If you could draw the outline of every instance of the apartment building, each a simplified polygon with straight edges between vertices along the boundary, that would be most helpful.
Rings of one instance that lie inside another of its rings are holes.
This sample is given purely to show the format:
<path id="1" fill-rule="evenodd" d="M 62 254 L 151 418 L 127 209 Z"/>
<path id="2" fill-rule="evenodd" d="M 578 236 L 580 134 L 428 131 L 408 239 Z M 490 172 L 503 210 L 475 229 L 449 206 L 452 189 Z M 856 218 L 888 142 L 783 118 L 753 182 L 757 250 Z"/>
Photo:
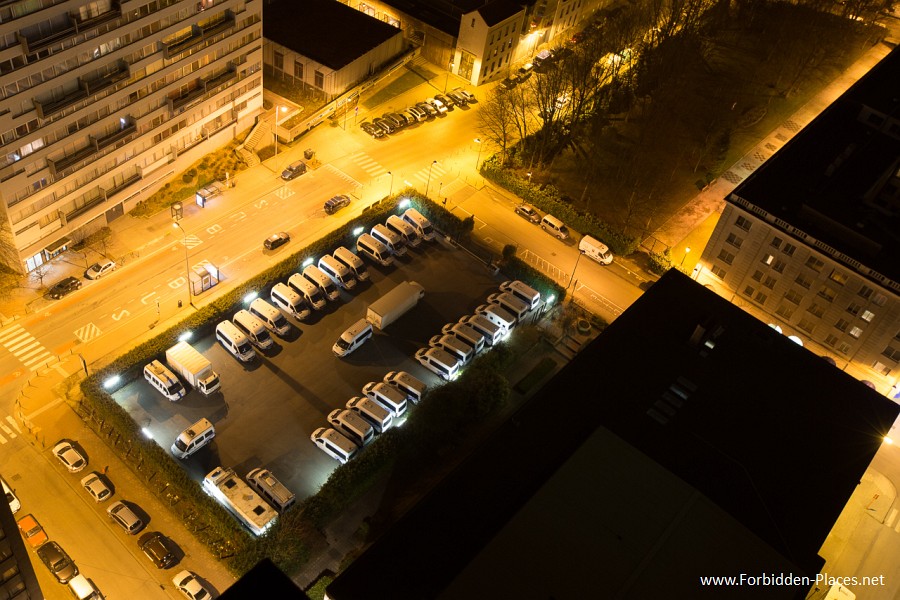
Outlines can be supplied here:
<path id="1" fill-rule="evenodd" d="M 128 211 L 180 168 L 233 139 L 236 133 L 251 126 L 262 105 L 262 0 L 16 0 L 0 4 L 0 136 L 4 161 L 0 170 L 1 244 L 10 266 L 22 271 L 31 271 L 78 239 Z"/>
<path id="2" fill-rule="evenodd" d="M 475 85 L 506 76 L 510 69 L 510 65 L 520 39 L 520 34 L 525 18 L 525 9 L 510 0 L 494 0 L 473 11 L 462 15 L 454 58 L 452 71 Z"/>
<path id="3" fill-rule="evenodd" d="M 897 74 L 900 70 L 900 51 L 893 51 L 733 191 L 697 268 L 695 278 L 801 342 L 811 350 L 828 358 L 848 373 L 892 397 L 897 397 L 900 372 L 900 145 L 900 101 L 897 94 Z"/>

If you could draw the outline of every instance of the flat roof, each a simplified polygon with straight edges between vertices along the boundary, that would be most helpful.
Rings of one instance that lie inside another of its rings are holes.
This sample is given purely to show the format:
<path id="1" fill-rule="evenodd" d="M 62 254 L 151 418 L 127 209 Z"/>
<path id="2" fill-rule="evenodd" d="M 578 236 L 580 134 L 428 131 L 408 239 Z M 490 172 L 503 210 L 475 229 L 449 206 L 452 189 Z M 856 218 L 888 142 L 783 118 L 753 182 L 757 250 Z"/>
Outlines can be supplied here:
<path id="1" fill-rule="evenodd" d="M 475 10 L 486 4 L 486 0 L 381 0 L 386 4 L 398 10 L 454 37 L 458 36 L 462 15 Z"/>
<path id="2" fill-rule="evenodd" d="M 700 588 L 698 576 L 719 574 L 790 573 L 815 576 L 824 563 L 817 553 L 900 410 L 895 404 L 675 270 L 670 271 L 549 382 L 494 435 L 356 560 L 327 589 L 334 600 L 362 597 L 455 598 L 496 595 L 527 598 L 582 597 L 588 583 L 598 596 L 632 598 L 664 597 L 757 598 L 759 587 Z M 806 587 L 767 587 L 767 598 L 803 598 Z"/>
<path id="3" fill-rule="evenodd" d="M 896 191 L 900 186 L 900 80 L 900 49 L 895 49 L 736 188 L 729 199 L 739 197 L 840 252 L 896 282 L 900 282 L 900 201 Z M 878 115 L 870 121 L 869 114 L 874 111 Z"/>
<path id="4" fill-rule="evenodd" d="M 263 33 L 265 38 L 296 52 L 334 70 L 339 70 L 396 35 L 403 35 L 401 30 L 334 0 L 277 0 L 263 4 Z"/>
<path id="5" fill-rule="evenodd" d="M 493 26 L 513 16 L 524 9 L 523 7 L 517 4 L 512 0 L 492 0 L 477 10 L 488 26 Z"/>

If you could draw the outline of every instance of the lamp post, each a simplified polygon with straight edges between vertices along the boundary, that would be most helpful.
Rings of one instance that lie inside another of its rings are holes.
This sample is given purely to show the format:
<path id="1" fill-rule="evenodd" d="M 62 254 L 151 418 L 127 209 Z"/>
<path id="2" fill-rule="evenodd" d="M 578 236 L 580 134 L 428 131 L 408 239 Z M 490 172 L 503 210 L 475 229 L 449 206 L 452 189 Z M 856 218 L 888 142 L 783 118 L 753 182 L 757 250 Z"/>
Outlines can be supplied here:
<path id="1" fill-rule="evenodd" d="M 392 194 L 394 178 L 392 171 L 388 171 L 387 174 L 391 176 L 389 196 L 393 195 Z"/>
<path id="2" fill-rule="evenodd" d="M 477 155 L 475 168 L 476 172 L 478 171 L 478 167 L 480 160 L 480 155 L 483 147 L 481 138 L 475 138 L 474 141 L 478 146 L 478 153 Z"/>
<path id="3" fill-rule="evenodd" d="M 275 154 L 274 154 L 277 164 L 278 144 L 278 131 L 277 131 L 279 123 L 279 113 L 287 112 L 287 107 L 283 106 L 276 106 L 275 125 L 274 135 L 275 149 Z"/>
<path id="4" fill-rule="evenodd" d="M 573 284 L 574 280 L 574 276 L 578 266 L 581 257 L 584 253 L 583 251 L 579 251 L 578 257 L 576 258 L 576 262 L 574 266 L 573 270 L 570 276 L 569 281 L 564 291 L 568 291 L 569 287 Z"/>
<path id="5" fill-rule="evenodd" d="M 438 162 L 434 159 L 429 169 L 429 172 L 427 180 L 425 193 L 425 197 L 428 197 L 428 192 L 430 184 L 431 174 L 432 176 L 432 170 L 434 166 Z"/>
<path id="6" fill-rule="evenodd" d="M 526 173 L 528 180 L 529 185 L 531 184 L 532 172 L 530 171 Z"/>
<path id="7" fill-rule="evenodd" d="M 680 266 L 683 266 L 684 263 L 687 255 L 690 253 L 691 249 L 690 247 L 686 247 L 685 250 Z"/>
<path id="8" fill-rule="evenodd" d="M 179 229 L 182 233 L 184 238 L 185 258 L 186 276 L 186 280 L 189 302 L 190 305 L 195 308 L 192 302 L 192 298 L 190 276 L 189 257 L 188 253 L 187 236 L 186 232 L 183 228 L 177 221 L 173 221 L 173 227 Z"/>

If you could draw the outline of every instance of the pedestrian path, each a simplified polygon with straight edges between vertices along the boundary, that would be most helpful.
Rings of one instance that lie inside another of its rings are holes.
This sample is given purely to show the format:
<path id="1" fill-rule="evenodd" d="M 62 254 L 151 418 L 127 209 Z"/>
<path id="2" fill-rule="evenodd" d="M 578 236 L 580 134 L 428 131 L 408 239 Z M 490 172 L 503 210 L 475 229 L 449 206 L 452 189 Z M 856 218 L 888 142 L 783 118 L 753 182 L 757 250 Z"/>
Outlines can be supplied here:
<path id="1" fill-rule="evenodd" d="M 14 439 L 22 432 L 16 420 L 11 416 L 6 415 L 0 422 L 0 444 L 5 444 Z"/>
<path id="2" fill-rule="evenodd" d="M 387 173 L 387 169 L 384 167 L 365 152 L 359 152 L 350 156 L 350 159 L 364 171 L 372 177 L 375 178 Z"/>
<path id="3" fill-rule="evenodd" d="M 20 325 L 16 324 L 0 333 L 0 344 L 33 372 L 44 365 L 53 356 L 48 350 Z"/>
<path id="4" fill-rule="evenodd" d="M 335 167 L 330 164 L 327 164 L 320 167 L 321 170 L 329 172 L 353 186 L 355 188 L 361 187 L 362 185 L 359 181 L 355 179 L 343 171 Z"/>

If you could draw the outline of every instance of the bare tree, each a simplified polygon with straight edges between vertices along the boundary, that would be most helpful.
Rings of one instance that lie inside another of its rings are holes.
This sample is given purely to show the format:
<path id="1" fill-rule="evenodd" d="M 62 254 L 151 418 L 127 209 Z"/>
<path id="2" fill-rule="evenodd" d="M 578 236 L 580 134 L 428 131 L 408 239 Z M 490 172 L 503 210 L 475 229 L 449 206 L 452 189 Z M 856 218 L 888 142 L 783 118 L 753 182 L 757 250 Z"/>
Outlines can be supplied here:
<path id="1" fill-rule="evenodd" d="M 515 110 L 510 92 L 499 87 L 494 89 L 480 108 L 477 115 L 477 129 L 483 136 L 494 143 L 500 150 L 500 159 L 501 165 L 506 163 L 509 146 L 513 143 L 516 130 L 516 121 Z"/>
<path id="2" fill-rule="evenodd" d="M 31 271 L 29 275 L 33 279 L 37 280 L 41 288 L 45 287 L 44 286 L 44 279 L 50 272 L 50 263 L 43 263 Z"/>

